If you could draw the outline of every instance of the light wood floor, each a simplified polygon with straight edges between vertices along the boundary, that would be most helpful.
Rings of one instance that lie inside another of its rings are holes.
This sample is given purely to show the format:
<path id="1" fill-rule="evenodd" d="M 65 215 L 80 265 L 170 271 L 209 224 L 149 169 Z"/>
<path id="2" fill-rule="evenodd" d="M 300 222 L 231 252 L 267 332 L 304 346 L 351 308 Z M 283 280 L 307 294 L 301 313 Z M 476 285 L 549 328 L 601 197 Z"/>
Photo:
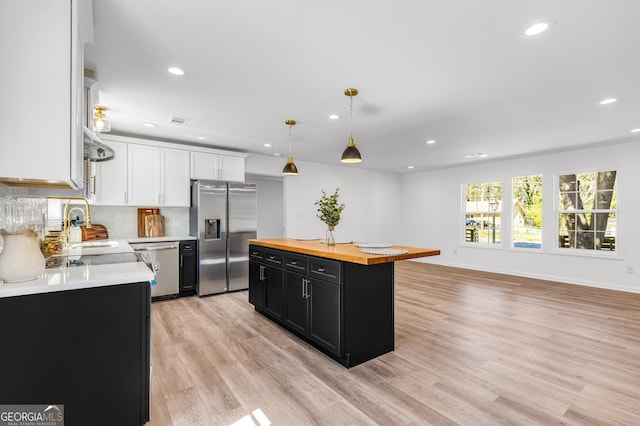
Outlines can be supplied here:
<path id="1" fill-rule="evenodd" d="M 404 261 L 396 263 L 395 311 L 396 351 L 348 370 L 252 310 L 246 291 L 203 298 L 192 297 L 152 303 L 152 386 L 151 425 L 258 425 L 261 413 L 274 425 L 415 425 L 438 424 L 484 425 L 515 424 L 567 425 L 640 424 L 640 295 Z"/>

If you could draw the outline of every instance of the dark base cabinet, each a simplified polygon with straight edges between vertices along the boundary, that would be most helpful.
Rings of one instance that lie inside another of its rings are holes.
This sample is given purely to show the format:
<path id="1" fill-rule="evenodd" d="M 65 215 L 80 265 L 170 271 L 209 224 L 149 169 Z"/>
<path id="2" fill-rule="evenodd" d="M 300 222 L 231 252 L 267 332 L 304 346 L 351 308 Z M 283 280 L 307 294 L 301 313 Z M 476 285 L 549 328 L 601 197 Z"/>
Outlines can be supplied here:
<path id="1" fill-rule="evenodd" d="M 180 296 L 184 296 L 195 295 L 198 281 L 198 266 L 197 247 L 198 241 L 194 240 L 190 240 L 186 241 L 180 241 L 179 246 L 180 263 L 179 266 L 179 292 Z"/>
<path id="2" fill-rule="evenodd" d="M 250 253 L 249 301 L 258 311 L 307 341 L 346 367 L 354 366 L 394 350 L 393 281 L 393 263 L 365 265 L 310 256 L 251 245 Z M 271 300 L 271 307 L 266 305 Z"/>
<path id="3" fill-rule="evenodd" d="M 64 404 L 65 425 L 141 425 L 149 421 L 150 373 L 150 284 L 146 282 L 12 297 L 0 298 L 0 337 L 3 343 L 0 353 L 0 404 Z"/>

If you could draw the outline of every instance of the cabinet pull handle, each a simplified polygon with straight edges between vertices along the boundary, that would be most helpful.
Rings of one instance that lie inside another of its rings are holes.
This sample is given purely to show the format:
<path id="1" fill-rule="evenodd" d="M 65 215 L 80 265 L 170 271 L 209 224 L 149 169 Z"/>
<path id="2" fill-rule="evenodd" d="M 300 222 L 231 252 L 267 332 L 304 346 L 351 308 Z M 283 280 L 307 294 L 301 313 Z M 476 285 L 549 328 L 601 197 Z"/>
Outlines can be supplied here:
<path id="1" fill-rule="evenodd" d="M 264 281 L 264 269 L 265 267 L 261 265 L 260 266 L 260 281 Z"/>
<path id="2" fill-rule="evenodd" d="M 292 266 L 293 264 L 294 266 L 297 265 L 297 261 L 293 260 L 290 262 Z"/>
<path id="3" fill-rule="evenodd" d="M 302 281 L 302 298 L 306 298 L 306 293 L 305 289 L 306 283 L 306 279 L 303 278 Z"/>
<path id="4" fill-rule="evenodd" d="M 320 267 L 316 270 L 319 272 L 323 273 L 325 270 L 325 268 L 324 267 Z"/>

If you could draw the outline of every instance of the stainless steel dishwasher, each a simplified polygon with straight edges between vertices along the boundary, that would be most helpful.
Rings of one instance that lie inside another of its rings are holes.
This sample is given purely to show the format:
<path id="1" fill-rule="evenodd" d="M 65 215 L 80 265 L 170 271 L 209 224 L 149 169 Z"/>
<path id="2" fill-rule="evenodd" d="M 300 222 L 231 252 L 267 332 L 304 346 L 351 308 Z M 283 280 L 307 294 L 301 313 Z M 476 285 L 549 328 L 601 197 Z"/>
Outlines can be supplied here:
<path id="1" fill-rule="evenodd" d="M 131 247 L 134 249 L 139 260 L 145 263 L 155 272 L 156 278 L 151 287 L 151 294 L 152 298 L 163 298 L 174 297 L 179 294 L 179 242 L 173 241 L 169 242 L 153 242 L 131 243 Z"/>

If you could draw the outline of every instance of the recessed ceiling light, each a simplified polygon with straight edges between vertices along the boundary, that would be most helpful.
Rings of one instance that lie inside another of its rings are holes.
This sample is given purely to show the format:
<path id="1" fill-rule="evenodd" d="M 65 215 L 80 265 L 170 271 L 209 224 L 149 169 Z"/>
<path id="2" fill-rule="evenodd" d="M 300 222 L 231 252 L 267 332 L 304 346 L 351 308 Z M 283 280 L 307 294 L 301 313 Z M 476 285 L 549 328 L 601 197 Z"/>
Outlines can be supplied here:
<path id="1" fill-rule="evenodd" d="M 264 146 L 265 147 L 269 148 L 273 146 L 273 145 L 269 143 L 265 143 Z"/>
<path id="2" fill-rule="evenodd" d="M 408 166 L 408 169 L 414 169 L 414 166 Z"/>
<path id="3" fill-rule="evenodd" d="M 169 69 L 168 67 L 168 72 L 172 74 L 177 76 L 181 76 L 185 74 L 185 71 L 177 67 L 170 67 Z"/>
<path id="4" fill-rule="evenodd" d="M 207 139 L 203 136 L 197 136 L 196 139 L 200 140 L 204 140 Z"/>
<path id="5" fill-rule="evenodd" d="M 434 140 L 428 140 L 427 139 L 426 144 L 434 144 L 437 142 Z"/>
<path id="6" fill-rule="evenodd" d="M 600 105 L 604 105 L 611 104 L 617 102 L 618 99 L 614 98 L 607 98 L 609 99 L 605 99 L 599 102 Z"/>
<path id="7" fill-rule="evenodd" d="M 331 114 L 327 117 L 330 119 L 335 120 L 340 118 L 340 115 L 336 114 Z"/>
<path id="8" fill-rule="evenodd" d="M 635 133 L 640 132 L 640 128 L 636 128 L 634 129 L 633 129 L 629 132 Z"/>
<path id="9" fill-rule="evenodd" d="M 278 157 L 282 155 L 282 154 L 277 152 L 273 154 L 275 155 L 273 156 L 277 156 Z"/>
<path id="10" fill-rule="evenodd" d="M 150 123 L 144 123 L 142 124 L 146 127 L 148 127 L 153 128 L 151 127 L 156 127 L 156 124 Z"/>
<path id="11" fill-rule="evenodd" d="M 488 157 L 488 154 L 482 153 L 475 153 L 471 154 L 468 154 L 463 157 L 465 158 L 484 158 Z"/>
<path id="12" fill-rule="evenodd" d="M 529 25 L 526 27 L 523 33 L 523 37 L 530 38 L 538 36 L 552 28 L 555 22 L 552 20 L 545 20 L 543 21 L 539 21 Z"/>

